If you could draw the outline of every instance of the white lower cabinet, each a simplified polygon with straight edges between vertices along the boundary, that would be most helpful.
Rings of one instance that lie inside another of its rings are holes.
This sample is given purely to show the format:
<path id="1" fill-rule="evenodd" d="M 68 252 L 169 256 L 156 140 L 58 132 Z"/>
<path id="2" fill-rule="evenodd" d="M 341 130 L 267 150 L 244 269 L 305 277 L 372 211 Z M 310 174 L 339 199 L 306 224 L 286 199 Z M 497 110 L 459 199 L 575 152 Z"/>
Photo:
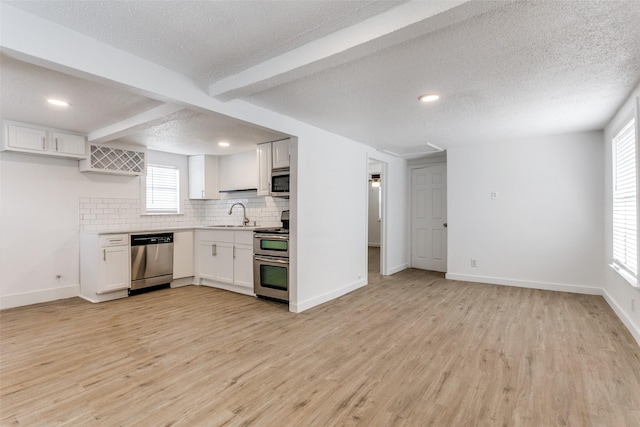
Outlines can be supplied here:
<path id="1" fill-rule="evenodd" d="M 128 289 L 130 285 L 130 250 L 128 234 L 81 234 L 80 239 L 80 296 L 92 302 L 98 302 L 121 298 L 128 296 Z"/>
<path id="2" fill-rule="evenodd" d="M 196 278 L 198 284 L 216 287 L 246 294 L 253 295 L 253 250 L 252 246 L 253 232 L 249 230 L 245 231 L 223 230 L 196 230 Z"/>
<path id="3" fill-rule="evenodd" d="M 129 260 L 130 250 L 128 246 L 116 246 L 112 247 L 102 247 L 103 259 L 100 264 L 101 268 L 101 282 L 97 293 L 106 293 L 129 288 L 130 284 L 129 270 L 130 270 Z"/>
<path id="4" fill-rule="evenodd" d="M 174 231 L 173 272 L 173 280 L 189 278 L 194 276 L 194 234 L 193 230 L 183 230 L 181 231 Z"/>

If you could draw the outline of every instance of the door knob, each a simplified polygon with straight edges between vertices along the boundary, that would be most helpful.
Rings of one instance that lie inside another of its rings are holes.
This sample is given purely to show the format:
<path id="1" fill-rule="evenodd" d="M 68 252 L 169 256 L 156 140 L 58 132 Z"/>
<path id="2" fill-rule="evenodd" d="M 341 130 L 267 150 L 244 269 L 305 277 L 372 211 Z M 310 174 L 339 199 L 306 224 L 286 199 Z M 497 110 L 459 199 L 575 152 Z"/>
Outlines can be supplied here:
<path id="1" fill-rule="evenodd" d="M 442 225 L 446 228 L 449 226 L 447 225 L 449 224 L 445 223 Z"/>

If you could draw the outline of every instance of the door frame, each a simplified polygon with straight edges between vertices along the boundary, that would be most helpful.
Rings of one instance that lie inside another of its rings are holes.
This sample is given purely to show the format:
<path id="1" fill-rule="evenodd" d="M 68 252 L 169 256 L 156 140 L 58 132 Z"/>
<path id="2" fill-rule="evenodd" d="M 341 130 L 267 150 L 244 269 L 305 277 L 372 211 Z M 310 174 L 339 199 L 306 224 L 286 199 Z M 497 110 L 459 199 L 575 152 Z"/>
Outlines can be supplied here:
<path id="1" fill-rule="evenodd" d="M 384 276 L 388 275 L 387 248 L 386 238 L 387 222 L 387 205 L 388 193 L 385 189 L 387 177 L 388 162 L 375 157 L 368 154 L 367 157 L 365 181 L 366 187 L 366 193 L 365 226 L 366 245 L 367 251 L 365 256 L 366 262 L 364 271 L 367 271 L 367 283 L 368 281 L 368 255 L 369 239 L 368 234 L 369 212 L 369 198 L 371 193 L 369 190 L 369 180 L 370 174 L 369 165 L 372 161 L 381 164 L 380 178 L 381 180 L 381 194 L 380 249 L 380 274 Z"/>

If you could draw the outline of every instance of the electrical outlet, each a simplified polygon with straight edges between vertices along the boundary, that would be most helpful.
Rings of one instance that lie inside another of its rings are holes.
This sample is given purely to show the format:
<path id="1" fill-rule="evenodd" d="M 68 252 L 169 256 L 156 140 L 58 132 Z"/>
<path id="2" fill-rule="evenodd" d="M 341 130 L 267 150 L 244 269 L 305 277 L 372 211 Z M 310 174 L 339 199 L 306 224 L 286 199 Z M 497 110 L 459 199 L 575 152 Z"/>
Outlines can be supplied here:
<path id="1" fill-rule="evenodd" d="M 497 191 L 491 191 L 491 199 L 494 200 L 500 199 L 499 198 L 499 192 Z"/>
<path id="2" fill-rule="evenodd" d="M 471 266 L 472 268 L 476 268 L 478 267 L 477 262 L 475 259 L 471 259 Z"/>

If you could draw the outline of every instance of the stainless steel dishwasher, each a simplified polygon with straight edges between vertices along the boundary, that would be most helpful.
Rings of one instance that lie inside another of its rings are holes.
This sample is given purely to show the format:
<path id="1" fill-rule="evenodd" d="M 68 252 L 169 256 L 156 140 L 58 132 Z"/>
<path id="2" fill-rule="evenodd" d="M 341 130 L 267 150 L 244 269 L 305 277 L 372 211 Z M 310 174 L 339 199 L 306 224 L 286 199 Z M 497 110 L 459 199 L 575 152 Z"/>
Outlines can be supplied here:
<path id="1" fill-rule="evenodd" d="M 131 235 L 131 290 L 136 290 L 170 283 L 173 279 L 173 233 L 158 233 L 156 234 Z"/>

